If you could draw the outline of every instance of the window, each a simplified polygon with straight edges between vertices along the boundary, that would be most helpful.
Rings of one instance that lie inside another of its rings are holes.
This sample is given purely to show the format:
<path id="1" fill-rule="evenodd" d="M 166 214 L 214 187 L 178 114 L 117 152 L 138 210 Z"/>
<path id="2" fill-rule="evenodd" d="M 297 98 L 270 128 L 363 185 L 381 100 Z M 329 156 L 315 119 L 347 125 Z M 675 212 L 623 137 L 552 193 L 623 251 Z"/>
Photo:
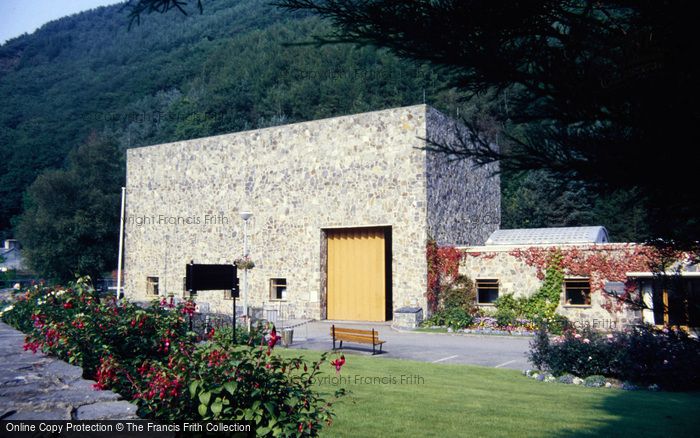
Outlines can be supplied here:
<path id="1" fill-rule="evenodd" d="M 497 279 L 476 279 L 477 295 L 477 304 L 493 304 L 497 300 L 499 293 L 499 283 Z"/>
<path id="2" fill-rule="evenodd" d="M 287 283 L 286 279 L 282 278 L 274 278 L 270 280 L 270 300 L 285 300 L 287 295 Z"/>
<path id="3" fill-rule="evenodd" d="M 147 277 L 146 287 L 146 291 L 147 295 L 159 295 L 159 278 L 157 277 Z"/>
<path id="4" fill-rule="evenodd" d="M 567 279 L 565 282 L 565 299 L 566 305 L 584 305 L 586 306 L 591 304 L 590 289 L 590 281 L 587 279 Z"/>

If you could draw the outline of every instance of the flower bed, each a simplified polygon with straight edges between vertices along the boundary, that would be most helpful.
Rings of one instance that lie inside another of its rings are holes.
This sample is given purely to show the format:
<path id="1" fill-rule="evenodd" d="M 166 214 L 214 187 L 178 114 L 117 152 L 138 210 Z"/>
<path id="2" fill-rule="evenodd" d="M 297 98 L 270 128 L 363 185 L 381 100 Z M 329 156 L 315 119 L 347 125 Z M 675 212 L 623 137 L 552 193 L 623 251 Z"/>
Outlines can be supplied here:
<path id="1" fill-rule="evenodd" d="M 661 388 L 656 384 L 652 384 L 647 386 L 641 386 L 628 382 L 622 382 L 617 379 L 607 377 L 600 375 L 593 375 L 584 379 L 570 374 L 564 374 L 557 377 L 550 372 L 538 370 L 524 370 L 522 375 L 541 382 L 550 383 L 556 383 L 582 386 L 596 388 L 616 388 L 626 390 L 640 390 L 645 389 L 651 391 L 657 391 Z"/>
<path id="2" fill-rule="evenodd" d="M 598 375 L 640 386 L 657 385 L 664 389 L 675 390 L 690 390 L 700 388 L 700 341 L 691 338 L 682 330 L 667 329 L 659 330 L 652 327 L 644 326 L 628 330 L 606 335 L 587 329 L 580 332 L 569 330 L 562 335 L 551 339 L 544 331 L 539 332 L 532 341 L 529 359 L 535 366 L 556 376 L 570 374 L 582 379 Z"/>
<path id="3" fill-rule="evenodd" d="M 450 332 L 459 332 L 471 334 L 494 335 L 533 336 L 537 330 L 535 324 L 526 319 L 514 319 L 511 324 L 500 324 L 498 318 L 491 316 L 473 316 L 468 314 L 460 309 L 453 309 L 447 311 L 439 312 L 434 315 L 423 323 L 423 327 L 436 328 L 443 328 Z"/>
<path id="4" fill-rule="evenodd" d="M 187 329 L 196 304 L 190 300 L 179 304 L 164 300 L 143 308 L 123 300 L 117 302 L 112 298 L 103 303 L 84 278 L 67 288 L 36 286 L 16 294 L 14 303 L 4 308 L 0 315 L 4 321 L 26 333 L 25 350 L 41 351 L 82 367 L 86 378 L 96 379 L 95 389 L 111 389 L 136 403 L 142 417 L 166 420 L 201 420 L 246 419 L 255 422 L 259 435 L 316 436 L 324 424 L 330 424 L 333 417 L 329 403 L 313 390 L 313 381 L 326 357 L 317 362 L 307 363 L 300 358 L 283 359 L 272 352 L 279 339 L 273 326 L 249 334 L 244 345 L 232 345 L 231 337 L 212 332 L 202 340 Z"/>

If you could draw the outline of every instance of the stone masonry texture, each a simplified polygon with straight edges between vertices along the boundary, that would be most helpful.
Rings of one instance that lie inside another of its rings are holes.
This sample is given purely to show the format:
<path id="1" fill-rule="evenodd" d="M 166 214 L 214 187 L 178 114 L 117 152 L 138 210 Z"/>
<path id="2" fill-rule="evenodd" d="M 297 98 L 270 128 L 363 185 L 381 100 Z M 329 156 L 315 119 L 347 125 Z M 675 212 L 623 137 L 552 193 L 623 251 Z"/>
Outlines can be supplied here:
<path id="1" fill-rule="evenodd" d="M 23 350 L 24 334 L 0 322 L 0 355 L 2 362 L 0 369 L 0 418 L 7 420 L 93 420 L 116 419 L 137 419 L 135 405 L 121 399 L 119 394 L 109 391 L 100 391 L 93 389 L 94 381 L 82 380 L 82 369 L 59 360 L 40 353 L 35 354 Z"/>
<path id="2" fill-rule="evenodd" d="M 231 263 L 243 254 L 243 222 L 237 213 L 247 209 L 254 214 L 248 222 L 249 253 L 257 266 L 248 272 L 250 306 L 277 306 L 293 318 L 323 318 L 324 276 L 324 229 L 340 227 L 389 226 L 392 234 L 392 307 L 416 306 L 425 308 L 426 270 L 425 247 L 429 234 L 442 243 L 480 245 L 495 228 L 500 214 L 500 185 L 498 177 L 489 177 L 494 168 L 474 169 L 469 162 L 455 162 L 425 150 L 426 139 L 456 141 L 456 124 L 430 107 L 419 105 L 132 149 L 127 152 L 127 194 L 125 228 L 125 293 L 132 300 L 143 301 L 155 298 L 147 295 L 147 277 L 158 277 L 160 295 L 182 296 L 186 263 Z M 213 312 L 230 313 L 231 301 L 225 299 L 222 291 L 200 291 L 196 300 Z M 288 282 L 285 301 L 273 301 L 270 296 L 270 279 L 283 277 Z"/>
<path id="3" fill-rule="evenodd" d="M 426 164 L 428 215 L 428 226 L 429 234 L 440 245 L 483 245 L 492 232 L 499 228 L 501 215 L 500 210 L 500 180 L 497 162 L 475 167 L 473 162 L 440 152 L 427 152 Z M 466 137 L 463 126 L 432 108 L 427 108 L 427 140 L 438 147 L 452 147 L 458 149 L 464 146 L 459 140 Z"/>
<path id="4" fill-rule="evenodd" d="M 537 277 L 537 269 L 511 254 L 514 249 L 526 250 L 529 246 L 509 246 L 500 248 L 496 246 L 473 246 L 461 248 L 465 253 L 460 265 L 459 272 L 474 280 L 483 279 L 497 279 L 499 283 L 499 296 L 511 294 L 515 297 L 527 297 L 535 293 L 544 282 Z M 570 321 L 580 327 L 587 326 L 604 329 L 611 329 L 620 328 L 630 324 L 635 324 L 641 322 L 641 311 L 625 306 L 620 310 L 609 311 L 603 305 L 605 301 L 602 291 L 592 287 L 591 294 L 591 304 L 584 306 L 565 305 L 565 290 L 562 288 L 561 301 L 556 312 L 567 317 Z M 559 247 L 575 247 L 582 251 L 586 251 L 603 253 L 612 258 L 624 257 L 624 250 L 628 244 L 606 244 L 603 249 L 597 245 L 563 245 Z M 496 310 L 493 305 L 481 305 L 482 308 Z M 566 273 L 564 278 L 579 278 Z"/>

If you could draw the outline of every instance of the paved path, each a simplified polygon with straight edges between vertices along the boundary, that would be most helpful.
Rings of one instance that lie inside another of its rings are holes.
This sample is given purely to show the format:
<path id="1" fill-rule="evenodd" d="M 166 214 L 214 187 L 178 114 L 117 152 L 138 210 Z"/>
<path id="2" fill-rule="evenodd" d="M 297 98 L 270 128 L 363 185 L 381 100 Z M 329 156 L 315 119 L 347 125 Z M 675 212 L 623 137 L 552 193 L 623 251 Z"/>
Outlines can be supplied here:
<path id="1" fill-rule="evenodd" d="M 428 333 L 397 331 L 387 323 L 378 323 L 374 324 L 347 322 L 335 322 L 337 326 L 364 329 L 377 329 L 381 340 L 385 340 L 384 348 L 385 354 L 374 356 L 439 363 L 468 364 L 499 368 L 507 368 L 521 370 L 532 367 L 527 360 L 530 337 L 518 337 L 486 335 Z M 308 335 L 303 327 L 295 328 L 293 347 L 302 349 L 329 350 L 333 347 L 329 329 L 334 322 L 324 321 L 309 322 Z M 371 351 L 371 346 L 349 343 L 343 343 L 344 351 L 365 354 Z"/>
<path id="2" fill-rule="evenodd" d="M 41 354 L 23 350 L 24 335 L 0 321 L 0 419 L 13 420 L 63 420 L 136 419 L 136 406 L 121 399 L 120 395 L 110 391 L 97 391 L 91 386 L 96 382 L 82 379 L 82 372 L 80 368 Z"/>

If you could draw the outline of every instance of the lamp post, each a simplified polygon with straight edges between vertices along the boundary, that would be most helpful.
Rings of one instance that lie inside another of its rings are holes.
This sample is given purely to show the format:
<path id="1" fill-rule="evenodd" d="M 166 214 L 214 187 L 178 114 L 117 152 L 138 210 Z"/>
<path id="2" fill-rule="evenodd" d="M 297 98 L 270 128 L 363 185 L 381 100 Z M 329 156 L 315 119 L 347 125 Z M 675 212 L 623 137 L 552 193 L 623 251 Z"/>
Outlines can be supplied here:
<path id="1" fill-rule="evenodd" d="M 240 216 L 244 222 L 244 244 L 243 255 L 244 259 L 248 257 L 248 253 L 247 226 L 248 221 L 253 215 L 253 213 L 246 211 L 240 211 Z M 244 309 L 244 313 L 247 323 L 249 323 L 248 318 L 248 284 L 247 279 L 248 273 L 248 269 L 244 269 L 243 288 L 243 296 L 244 300 L 243 305 Z"/>

